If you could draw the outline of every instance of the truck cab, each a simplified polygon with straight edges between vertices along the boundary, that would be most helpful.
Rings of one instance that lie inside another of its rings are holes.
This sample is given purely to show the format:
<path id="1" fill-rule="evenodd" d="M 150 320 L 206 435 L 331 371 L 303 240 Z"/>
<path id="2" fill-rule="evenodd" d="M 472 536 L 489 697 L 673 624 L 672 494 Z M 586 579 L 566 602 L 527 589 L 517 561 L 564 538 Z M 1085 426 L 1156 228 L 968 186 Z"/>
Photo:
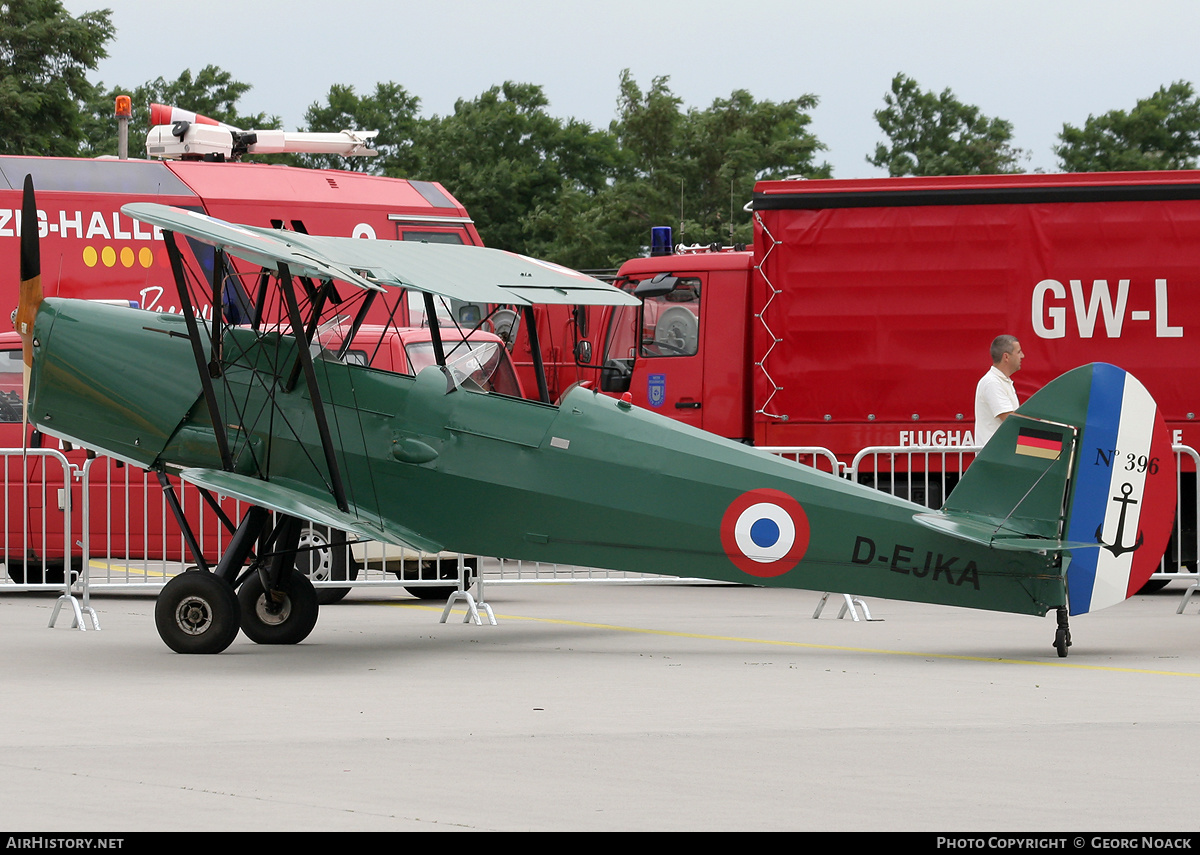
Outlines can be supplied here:
<path id="1" fill-rule="evenodd" d="M 633 403 L 702 429 L 730 438 L 747 440 L 752 436 L 749 384 L 744 367 L 750 356 L 749 324 L 751 253 L 744 251 L 701 248 L 675 254 L 628 260 L 619 270 L 617 284 L 641 298 L 641 307 L 612 309 L 601 326 L 600 390 L 612 394 L 630 394 Z"/>

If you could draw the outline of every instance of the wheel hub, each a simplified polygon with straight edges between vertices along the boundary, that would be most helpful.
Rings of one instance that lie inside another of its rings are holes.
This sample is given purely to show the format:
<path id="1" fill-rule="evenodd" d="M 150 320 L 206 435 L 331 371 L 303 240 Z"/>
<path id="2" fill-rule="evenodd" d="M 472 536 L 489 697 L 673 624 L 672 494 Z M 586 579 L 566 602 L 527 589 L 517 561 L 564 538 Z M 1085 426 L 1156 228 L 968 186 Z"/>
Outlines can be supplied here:
<path id="1" fill-rule="evenodd" d="M 176 610 L 176 623 L 180 630 L 191 636 L 203 635 L 212 625 L 213 619 L 212 609 L 209 603 L 201 597 L 191 596 L 184 599 L 178 606 Z"/>
<path id="2" fill-rule="evenodd" d="M 287 621 L 291 613 L 291 600 L 284 595 L 281 602 L 276 603 L 271 601 L 270 597 L 265 593 L 260 595 L 255 604 L 255 614 L 260 622 L 267 625 L 280 625 Z"/>

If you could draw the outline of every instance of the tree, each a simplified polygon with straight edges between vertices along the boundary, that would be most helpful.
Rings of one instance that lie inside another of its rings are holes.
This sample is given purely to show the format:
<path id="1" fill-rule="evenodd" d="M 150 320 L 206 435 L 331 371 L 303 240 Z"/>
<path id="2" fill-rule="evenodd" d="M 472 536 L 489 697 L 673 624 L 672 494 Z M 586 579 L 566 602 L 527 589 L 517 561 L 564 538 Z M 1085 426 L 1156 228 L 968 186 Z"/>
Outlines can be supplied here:
<path id="1" fill-rule="evenodd" d="M 189 68 L 172 81 L 160 76 L 133 89 L 118 87 L 107 89 L 101 84 L 97 85 L 88 101 L 83 141 L 80 152 L 84 156 L 113 155 L 117 150 L 117 127 L 113 115 L 115 96 L 122 94 L 130 95 L 132 103 L 131 128 L 149 128 L 150 104 L 157 103 L 182 108 L 244 130 L 279 128 L 279 118 L 262 113 L 243 114 L 238 111 L 237 102 L 253 87 L 249 84 L 234 80 L 228 71 L 209 64 L 194 75 Z"/>
<path id="2" fill-rule="evenodd" d="M 534 254 L 554 239 L 545 231 L 547 220 L 535 217 L 534 212 L 554 209 L 563 193 L 581 193 L 589 197 L 604 187 L 613 165 L 614 147 L 610 136 L 574 119 L 562 121 L 545 111 L 549 103 L 540 86 L 510 82 L 491 88 L 472 101 L 459 99 L 452 115 L 433 118 L 418 125 L 416 145 L 420 164 L 420 177 L 441 182 L 468 208 L 486 245 Z"/>
<path id="3" fill-rule="evenodd" d="M 536 212 L 543 220 L 557 219 L 556 246 L 546 248 L 555 259 L 581 255 L 586 259 L 573 265 L 585 268 L 610 268 L 637 254 L 647 241 L 650 227 L 677 222 L 681 187 L 684 181 L 682 161 L 678 155 L 684 119 L 681 100 L 670 91 L 667 76 L 653 78 L 650 88 L 644 93 L 626 68 L 620 76 L 616 118 L 607 131 L 615 147 L 611 180 L 592 197 L 565 196 L 560 210 Z"/>
<path id="4" fill-rule="evenodd" d="M 682 242 L 710 243 L 748 242 L 752 236 L 751 215 L 743 210 L 757 179 L 801 175 L 811 178 L 830 176 L 830 165 L 814 161 L 825 147 L 808 129 L 817 98 L 810 94 L 782 102 L 757 101 L 744 89 L 714 100 L 708 108 L 683 109 L 682 101 L 670 91 L 668 77 L 656 77 L 644 92 L 626 69 L 620 77 L 617 118 L 609 128 L 619 145 L 616 175 L 589 207 L 578 212 L 585 225 L 566 232 L 586 236 L 599 255 L 591 266 L 610 266 L 638 253 L 647 242 L 651 226 L 673 224 L 677 229 L 675 237 Z"/>
<path id="5" fill-rule="evenodd" d="M 890 176 L 919 175 L 987 174 L 1020 172 L 1018 162 L 1028 154 L 1011 145 L 1012 125 L 1008 121 L 983 115 L 978 107 L 961 103 L 948 87 L 939 96 L 932 91 L 922 92 L 916 81 L 901 73 L 893 78 L 890 91 L 884 96 L 886 107 L 873 114 L 891 144 L 877 144 L 874 156 L 867 156 L 868 163 L 888 170 Z"/>
<path id="6" fill-rule="evenodd" d="M 1065 123 L 1059 136 L 1060 144 L 1054 148 L 1063 170 L 1073 172 L 1170 169 L 1194 169 L 1200 156 L 1200 101 L 1189 82 L 1178 81 L 1137 102 L 1130 112 L 1113 110 L 1098 117 L 1090 115 L 1081 129 Z"/>
<path id="7" fill-rule="evenodd" d="M 303 155 L 296 159 L 300 165 L 321 168 L 351 169 L 395 177 L 412 177 L 420 167 L 414 144 L 418 123 L 419 98 L 408 93 L 404 87 L 394 82 L 376 84 L 375 91 L 371 95 L 358 96 L 352 86 L 335 84 L 331 87 L 324 103 L 313 103 L 306 112 L 304 130 L 315 132 L 335 132 L 348 129 L 360 131 L 379 130 L 375 146 L 380 155 L 373 158 L 350 158 L 328 155 Z"/>
<path id="8" fill-rule="evenodd" d="M 752 238 L 750 215 L 742 209 L 751 197 L 755 180 L 800 175 L 809 178 L 830 177 L 829 164 L 814 164 L 816 153 L 826 148 L 808 129 L 811 119 L 807 112 L 817 106 L 818 98 L 810 93 L 784 102 L 757 101 L 745 90 L 735 90 L 728 99 L 716 98 L 708 109 L 687 111 L 679 152 L 687 171 L 682 202 L 685 217 L 694 221 L 693 240 L 748 243 Z"/>
<path id="9" fill-rule="evenodd" d="M 94 88 L 85 76 L 107 55 L 105 47 L 115 34 L 110 10 L 87 12 L 75 19 L 65 11 L 60 0 L 6 0 L 0 4 L 0 154 L 53 155 L 62 156 L 75 155 L 83 135 L 83 104 L 92 97 Z"/>

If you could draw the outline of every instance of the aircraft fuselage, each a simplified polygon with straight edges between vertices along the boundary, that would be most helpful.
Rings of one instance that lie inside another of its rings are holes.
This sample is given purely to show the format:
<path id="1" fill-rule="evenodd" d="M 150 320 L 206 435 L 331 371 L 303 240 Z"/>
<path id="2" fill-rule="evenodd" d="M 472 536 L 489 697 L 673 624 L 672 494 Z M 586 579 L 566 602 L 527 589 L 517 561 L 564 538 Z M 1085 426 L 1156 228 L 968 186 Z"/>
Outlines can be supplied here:
<path id="1" fill-rule="evenodd" d="M 317 356 L 316 376 L 351 513 L 366 521 L 394 521 L 446 549 L 490 556 L 876 596 L 1039 615 L 1066 603 L 1065 583 L 1052 555 L 994 550 L 914 524 L 917 505 L 692 428 L 587 390 L 575 388 L 556 406 L 453 386 L 437 366 L 412 378 Z M 47 299 L 38 315 L 30 417 L 43 431 L 151 469 L 221 468 L 212 420 L 203 399 L 191 343 L 179 317 L 113 306 Z M 280 387 L 296 357 L 294 337 L 229 327 L 222 340 L 223 368 L 212 380 L 231 450 L 233 471 L 329 502 L 328 474 L 309 391 L 303 382 L 288 390 Z"/>

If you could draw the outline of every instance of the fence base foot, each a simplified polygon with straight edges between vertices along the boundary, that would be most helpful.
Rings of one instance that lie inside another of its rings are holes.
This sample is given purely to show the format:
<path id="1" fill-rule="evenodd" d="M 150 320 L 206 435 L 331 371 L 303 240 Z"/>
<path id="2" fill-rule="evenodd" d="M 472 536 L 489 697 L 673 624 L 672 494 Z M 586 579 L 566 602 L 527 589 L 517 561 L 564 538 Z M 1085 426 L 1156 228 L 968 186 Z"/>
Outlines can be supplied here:
<path id="1" fill-rule="evenodd" d="M 477 602 L 468 591 L 456 591 L 449 597 L 439 622 L 445 624 L 455 603 L 460 602 L 466 603 L 467 610 L 464 615 L 463 624 L 472 621 L 477 625 L 483 625 L 478 609 L 481 607 L 487 615 L 490 625 L 498 625 L 490 605 L 482 601 Z"/>
<path id="2" fill-rule="evenodd" d="M 93 630 L 97 631 L 101 629 L 95 610 L 89 606 L 82 609 L 78 601 L 73 595 L 63 594 L 57 600 L 48 625 L 49 629 L 54 627 L 60 610 L 64 604 L 69 603 L 73 614 L 71 628 L 86 632 L 83 616 L 85 611 L 90 618 Z"/>
<path id="3" fill-rule="evenodd" d="M 855 622 L 860 621 L 859 615 L 856 606 L 861 607 L 866 621 L 875 621 L 880 619 L 873 619 L 870 614 L 869 609 L 865 601 L 861 598 L 846 594 L 842 594 L 844 601 L 836 618 L 841 619 L 849 612 Z M 831 595 L 830 592 L 825 592 L 821 598 L 812 616 L 814 620 L 818 618 Z"/>
<path id="4" fill-rule="evenodd" d="M 1192 596 L 1200 586 L 1200 582 L 1190 585 L 1185 592 L 1177 609 L 1177 614 L 1182 614 L 1187 606 Z"/>

